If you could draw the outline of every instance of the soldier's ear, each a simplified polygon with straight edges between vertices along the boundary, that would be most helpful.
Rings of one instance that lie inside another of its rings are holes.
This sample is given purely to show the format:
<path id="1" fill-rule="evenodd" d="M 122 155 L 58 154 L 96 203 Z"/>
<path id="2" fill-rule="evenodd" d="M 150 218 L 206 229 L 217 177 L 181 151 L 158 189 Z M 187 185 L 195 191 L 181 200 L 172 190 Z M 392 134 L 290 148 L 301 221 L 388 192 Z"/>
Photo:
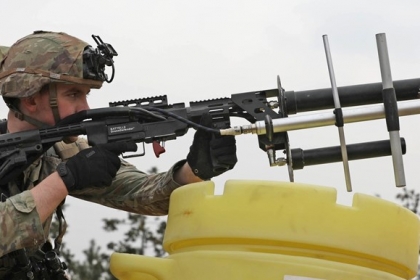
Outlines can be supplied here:
<path id="1" fill-rule="evenodd" d="M 20 110 L 23 112 L 34 112 L 36 111 L 36 107 L 39 101 L 37 99 L 37 95 L 39 99 L 39 94 L 37 94 L 36 94 L 29 97 L 21 98 L 20 101 Z"/>

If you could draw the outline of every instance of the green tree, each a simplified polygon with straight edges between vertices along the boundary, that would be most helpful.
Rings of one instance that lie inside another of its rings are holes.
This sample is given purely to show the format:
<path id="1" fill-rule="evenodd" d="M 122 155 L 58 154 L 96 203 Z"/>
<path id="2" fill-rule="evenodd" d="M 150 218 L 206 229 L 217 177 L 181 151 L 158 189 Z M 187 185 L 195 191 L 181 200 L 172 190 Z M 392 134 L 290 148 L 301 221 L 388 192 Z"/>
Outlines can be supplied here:
<path id="1" fill-rule="evenodd" d="M 105 224 L 103 228 L 105 231 L 112 232 L 120 229 L 121 226 L 128 226 L 128 230 L 124 234 L 124 239 L 117 242 L 109 242 L 107 246 L 108 249 L 113 251 L 134 254 L 146 255 L 163 256 L 165 253 L 162 247 L 163 236 L 166 225 L 166 221 L 161 218 L 156 217 L 153 219 L 147 216 L 128 213 L 127 219 L 103 219 Z"/>
<path id="2" fill-rule="evenodd" d="M 109 280 L 116 279 L 108 272 L 109 262 L 109 255 L 103 252 L 93 239 L 90 242 L 89 248 L 83 251 L 85 258 L 83 261 L 75 260 L 74 255 L 70 254 L 70 260 L 65 257 L 69 257 L 68 250 L 66 255 L 63 256 L 68 264 L 69 268 L 68 270 L 72 280 L 94 279 L 98 279 Z"/>
<path id="3" fill-rule="evenodd" d="M 414 190 L 409 190 L 406 188 L 402 188 L 402 192 L 397 194 L 396 198 L 398 199 L 396 200 L 401 200 L 402 206 L 412 211 L 413 213 L 418 214 L 420 198 L 420 193 L 418 193 L 413 189 Z"/>

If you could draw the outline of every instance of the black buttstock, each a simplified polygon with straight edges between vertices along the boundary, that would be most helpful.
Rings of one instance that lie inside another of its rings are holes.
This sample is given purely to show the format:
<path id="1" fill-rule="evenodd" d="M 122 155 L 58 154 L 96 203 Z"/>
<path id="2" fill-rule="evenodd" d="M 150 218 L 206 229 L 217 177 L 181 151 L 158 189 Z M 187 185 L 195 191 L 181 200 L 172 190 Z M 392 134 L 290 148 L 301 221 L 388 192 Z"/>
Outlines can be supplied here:
<path id="1" fill-rule="evenodd" d="M 0 135 L 0 184 L 6 184 L 25 169 L 37 158 L 41 155 L 44 150 L 41 140 L 40 134 L 38 130 L 33 130 L 16 133 L 6 134 Z"/>

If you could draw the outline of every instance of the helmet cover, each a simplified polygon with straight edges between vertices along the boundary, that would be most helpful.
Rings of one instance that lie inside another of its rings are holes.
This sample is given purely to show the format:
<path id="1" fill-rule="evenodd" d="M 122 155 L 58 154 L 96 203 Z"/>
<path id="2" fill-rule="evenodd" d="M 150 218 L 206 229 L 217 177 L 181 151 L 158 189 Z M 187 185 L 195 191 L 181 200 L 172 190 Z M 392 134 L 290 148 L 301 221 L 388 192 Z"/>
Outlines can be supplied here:
<path id="1" fill-rule="evenodd" d="M 77 38 L 61 32 L 37 31 L 21 39 L 11 46 L 7 53 L 4 57 L 0 64 L 0 93 L 3 97 L 10 98 L 18 98 L 27 97 L 39 92 L 43 86 L 52 82 L 61 82 L 73 84 L 87 85 L 93 88 L 100 88 L 102 85 L 102 81 L 87 79 L 83 79 L 83 52 L 86 47 L 90 47 L 89 44 Z M 0 52 L 4 51 L 0 48 Z"/>

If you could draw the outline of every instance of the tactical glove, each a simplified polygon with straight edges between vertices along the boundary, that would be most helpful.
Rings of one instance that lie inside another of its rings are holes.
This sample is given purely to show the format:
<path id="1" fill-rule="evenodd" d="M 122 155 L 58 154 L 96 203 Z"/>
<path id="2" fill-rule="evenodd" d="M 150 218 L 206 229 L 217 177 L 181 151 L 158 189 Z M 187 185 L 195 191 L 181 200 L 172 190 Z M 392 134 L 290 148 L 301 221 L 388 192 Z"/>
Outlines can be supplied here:
<path id="1" fill-rule="evenodd" d="M 87 187 L 93 186 L 98 187 L 109 186 L 111 183 L 121 165 L 118 155 L 124 152 L 137 150 L 137 145 L 133 142 L 115 142 L 113 143 L 101 144 L 81 151 L 66 162 L 60 163 L 57 168 L 57 171 L 63 180 L 69 192 L 75 190 L 80 190 Z"/>
<path id="2" fill-rule="evenodd" d="M 236 149 L 236 141 L 234 136 L 216 136 L 212 133 L 201 130 L 197 130 L 194 136 L 194 140 L 187 157 L 187 161 L 195 175 L 204 180 L 208 180 L 225 172 L 233 168 L 237 162 Z M 213 127 L 211 116 L 208 114 L 204 114 L 201 119 L 200 124 L 207 127 Z"/>

